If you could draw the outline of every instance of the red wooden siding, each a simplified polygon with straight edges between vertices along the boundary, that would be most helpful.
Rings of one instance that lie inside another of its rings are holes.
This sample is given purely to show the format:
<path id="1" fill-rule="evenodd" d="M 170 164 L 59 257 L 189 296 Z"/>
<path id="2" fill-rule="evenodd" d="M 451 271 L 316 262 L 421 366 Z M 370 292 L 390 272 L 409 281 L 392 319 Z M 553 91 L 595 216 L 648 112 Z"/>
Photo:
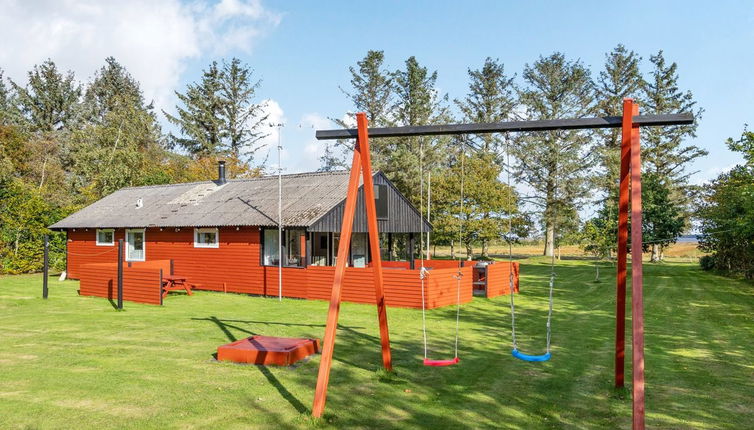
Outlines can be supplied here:
<path id="1" fill-rule="evenodd" d="M 148 264 L 139 265 L 133 264 L 131 268 L 124 264 L 123 271 L 123 300 L 161 305 L 161 269 L 164 270 L 164 263 L 155 262 Z M 94 296 L 112 299 L 117 299 L 117 263 L 90 263 L 79 266 L 80 282 L 80 295 Z"/>
<path id="2" fill-rule="evenodd" d="M 251 294 L 265 294 L 262 287 L 263 269 L 260 265 L 260 235 L 258 227 L 241 227 L 238 231 L 234 228 L 219 228 L 219 248 L 194 248 L 194 228 L 181 228 L 179 232 L 172 228 L 166 228 L 161 231 L 155 227 L 146 230 L 146 260 L 174 260 L 174 275 L 184 276 L 192 283 L 199 284 L 199 289 L 222 291 L 224 282 L 228 291 Z"/>
<path id="3" fill-rule="evenodd" d="M 152 276 L 162 268 L 164 276 L 170 274 L 170 260 L 173 260 L 173 274 L 187 278 L 190 283 L 197 284 L 197 289 L 276 296 L 278 292 L 278 267 L 260 266 L 260 233 L 258 227 L 241 227 L 238 231 L 234 228 L 219 228 L 219 248 L 194 248 L 194 228 L 147 228 L 145 235 L 145 262 L 133 262 L 129 273 L 145 277 Z M 117 258 L 117 246 L 96 246 L 96 229 L 69 231 L 69 249 L 68 271 L 69 277 L 82 280 L 82 294 L 110 297 L 109 284 L 115 277 Z M 335 267 L 310 266 L 305 268 L 283 268 L 283 296 L 288 297 L 329 300 Z M 386 262 L 384 271 L 386 301 L 389 306 L 421 308 L 421 295 L 419 269 L 409 270 L 407 262 Z M 450 305 L 456 303 L 456 288 L 457 260 L 425 260 L 425 266 L 431 268 L 425 287 L 428 308 Z M 342 300 L 363 303 L 375 303 L 372 268 L 347 268 Z M 490 265 L 491 286 L 490 297 L 507 293 L 507 262 Z M 462 269 L 461 290 L 461 302 L 469 302 L 472 297 L 472 267 L 475 262 L 465 261 Z M 124 229 L 115 229 L 115 242 L 124 237 Z M 108 263 L 107 268 L 94 269 L 91 264 Z M 139 286 L 144 279 L 135 277 Z M 130 293 L 137 298 L 136 289 Z M 124 284 L 128 284 L 127 279 L 124 274 Z"/>
<path id="4" fill-rule="evenodd" d="M 490 298 L 510 293 L 510 264 L 507 262 L 496 262 L 498 263 L 487 265 L 487 297 Z M 519 292 L 519 263 L 514 261 L 512 265 L 514 277 L 514 286 L 515 292 Z"/>
<path id="5" fill-rule="evenodd" d="M 421 285 L 418 270 L 392 269 L 384 269 L 384 278 L 386 302 L 388 306 L 401 307 L 421 308 Z M 437 269 L 430 271 L 425 285 L 426 303 L 428 309 L 457 303 L 457 281 L 453 278 L 457 273 L 458 269 Z M 347 268 L 343 286 L 342 299 L 346 301 L 362 303 L 375 303 L 372 268 Z M 308 279 L 308 298 L 329 300 L 334 274 L 334 267 L 307 267 Z M 461 303 L 470 301 L 472 297 L 471 284 L 471 267 L 462 268 L 461 291 Z"/>
<path id="6" fill-rule="evenodd" d="M 69 230 L 67 234 L 68 239 L 67 246 L 67 277 L 74 279 L 80 279 L 80 267 L 82 264 L 97 263 L 117 263 L 117 247 L 118 239 L 124 239 L 124 229 L 115 230 L 114 237 L 114 245 L 110 246 L 96 246 L 96 229 L 76 229 L 75 231 Z"/>

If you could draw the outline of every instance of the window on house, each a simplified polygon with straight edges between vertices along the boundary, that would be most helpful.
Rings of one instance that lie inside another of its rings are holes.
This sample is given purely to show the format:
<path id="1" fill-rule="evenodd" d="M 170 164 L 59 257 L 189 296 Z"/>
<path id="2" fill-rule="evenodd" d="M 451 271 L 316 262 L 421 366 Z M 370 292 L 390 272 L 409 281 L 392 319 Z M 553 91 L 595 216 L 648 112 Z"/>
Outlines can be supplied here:
<path id="1" fill-rule="evenodd" d="M 219 232 L 217 228 L 194 228 L 194 248 L 219 248 Z"/>
<path id="2" fill-rule="evenodd" d="M 331 265 L 334 266 L 337 264 L 338 255 L 340 239 L 340 233 L 333 233 L 332 236 L 332 248 L 331 246 L 332 254 L 332 261 Z"/>
<path id="3" fill-rule="evenodd" d="M 112 246 L 114 243 L 114 229 L 97 229 L 96 234 L 96 246 Z"/>
<path id="4" fill-rule="evenodd" d="M 362 268 L 367 266 L 368 262 L 368 242 L 367 233 L 353 233 L 351 241 L 351 258 L 353 266 Z"/>
<path id="5" fill-rule="evenodd" d="M 279 264 L 279 246 L 278 229 L 265 229 L 263 237 L 263 264 L 271 266 Z"/>
<path id="6" fill-rule="evenodd" d="M 126 231 L 126 261 L 145 261 L 145 229 L 130 229 Z"/>
<path id="7" fill-rule="evenodd" d="M 327 266 L 330 248 L 329 234 L 317 232 L 312 234 L 311 247 L 312 260 L 311 258 L 311 264 L 317 266 Z"/>
<path id="8" fill-rule="evenodd" d="M 388 219 L 388 189 L 387 185 L 380 184 L 376 184 L 374 187 L 375 202 L 376 210 L 376 214 L 378 219 Z"/>
<path id="9" fill-rule="evenodd" d="M 305 231 L 302 229 L 292 229 L 284 231 L 285 240 L 286 266 L 298 266 L 300 267 L 305 266 L 305 249 L 306 245 L 305 236 Z"/>
<path id="10" fill-rule="evenodd" d="M 287 266 L 302 267 L 306 265 L 306 241 L 305 230 L 301 229 L 287 229 L 283 231 L 283 266 Z M 264 229 L 263 238 L 263 265 L 273 266 L 277 266 L 279 262 L 280 249 L 279 244 L 279 234 L 278 229 L 271 228 L 269 229 Z"/>

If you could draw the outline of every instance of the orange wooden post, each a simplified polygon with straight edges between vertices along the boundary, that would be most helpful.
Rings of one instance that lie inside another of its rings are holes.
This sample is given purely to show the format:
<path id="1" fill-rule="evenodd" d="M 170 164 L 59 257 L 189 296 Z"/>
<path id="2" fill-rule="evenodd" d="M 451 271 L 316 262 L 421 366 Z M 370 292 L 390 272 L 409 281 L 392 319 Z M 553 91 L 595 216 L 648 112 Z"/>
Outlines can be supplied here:
<path id="1" fill-rule="evenodd" d="M 312 410 L 312 416 L 321 417 L 324 411 L 332 361 L 342 289 L 351 237 L 358 194 L 359 180 L 363 164 L 369 172 L 364 171 L 364 183 L 366 204 L 370 238 L 378 238 L 375 204 L 368 147 L 367 123 L 365 114 L 361 113 L 356 116 L 359 126 L 358 137 L 356 141 L 350 174 L 346 200 L 345 204 L 331 298 L 323 343 L 322 354 Z M 388 371 L 392 367 L 391 363 L 386 310 L 384 306 L 384 293 L 382 289 L 382 270 L 379 252 L 379 240 L 373 240 L 377 247 L 377 259 L 374 265 L 375 287 L 378 309 L 383 355 L 383 362 Z M 367 159 L 362 163 L 362 151 Z M 373 252 L 375 246 L 371 244 Z"/>
<path id="2" fill-rule="evenodd" d="M 631 244 L 632 279 L 632 363 L 633 385 L 633 430 L 645 430 L 645 385 L 644 362 L 644 323 L 643 300 L 642 235 L 641 165 L 640 142 L 640 134 L 638 126 L 633 126 L 631 134 Z M 638 116 L 638 105 L 634 105 L 633 114 Z"/>
<path id="3" fill-rule="evenodd" d="M 341 293 L 351 238 L 352 228 L 358 193 L 359 177 L 361 168 L 360 160 L 359 144 L 357 140 L 354 150 L 342 223 L 331 298 L 323 343 L 321 363 L 319 369 L 312 411 L 312 416 L 321 417 L 324 410 L 331 367 L 341 298 Z"/>
<path id="4" fill-rule="evenodd" d="M 374 191 L 368 136 L 368 122 L 365 113 L 357 113 L 358 138 L 359 150 L 361 155 L 364 189 L 364 196 L 368 227 L 370 248 L 374 277 L 375 293 L 380 331 L 383 365 L 386 370 L 392 371 L 392 364 L 387 315 L 385 300 L 381 254 Z"/>
<path id="5" fill-rule="evenodd" d="M 623 113 L 621 143 L 621 158 L 619 192 L 617 265 L 616 306 L 615 359 L 614 368 L 615 378 L 615 388 L 622 388 L 624 384 L 625 331 L 626 301 L 627 253 L 629 193 L 629 172 L 631 149 L 632 117 L 634 109 L 634 100 L 626 97 L 623 101 Z"/>

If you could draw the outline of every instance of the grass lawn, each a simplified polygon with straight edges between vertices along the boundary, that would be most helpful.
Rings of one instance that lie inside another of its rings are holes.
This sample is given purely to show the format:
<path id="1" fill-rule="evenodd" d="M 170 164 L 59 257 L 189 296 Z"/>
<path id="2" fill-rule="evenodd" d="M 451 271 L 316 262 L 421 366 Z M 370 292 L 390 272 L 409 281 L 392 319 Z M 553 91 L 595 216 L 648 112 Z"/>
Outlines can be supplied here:
<path id="1" fill-rule="evenodd" d="M 314 423 L 309 417 L 319 357 L 293 368 L 269 368 L 213 362 L 216 346 L 252 334 L 322 337 L 328 303 L 318 301 L 278 300 L 199 291 L 195 296 L 170 295 L 162 307 L 126 303 L 126 311 L 116 312 L 108 300 L 77 296 L 77 281 L 51 282 L 50 300 L 42 301 L 40 275 L 0 277 L 0 428 L 277 428 L 516 428 L 523 429 L 554 428 L 597 429 L 630 427 L 631 411 L 630 392 L 612 389 L 614 286 L 613 269 L 604 264 L 602 282 L 594 283 L 594 266 L 584 261 L 561 261 L 558 268 L 553 325 L 553 359 L 545 363 L 525 363 L 511 357 L 508 297 L 477 299 L 461 309 L 461 364 L 450 368 L 422 367 L 421 317 L 420 310 L 388 309 L 396 376 L 381 373 L 375 307 L 365 305 L 343 304 L 325 420 Z M 741 429 L 754 427 L 754 285 L 703 272 L 690 263 L 645 264 L 647 415 L 647 428 Z M 517 297 L 519 345 L 524 353 L 542 353 L 544 345 L 548 267 L 543 259 L 532 258 L 522 264 L 522 293 Z M 432 358 L 451 358 L 455 309 L 448 308 L 429 312 Z"/>

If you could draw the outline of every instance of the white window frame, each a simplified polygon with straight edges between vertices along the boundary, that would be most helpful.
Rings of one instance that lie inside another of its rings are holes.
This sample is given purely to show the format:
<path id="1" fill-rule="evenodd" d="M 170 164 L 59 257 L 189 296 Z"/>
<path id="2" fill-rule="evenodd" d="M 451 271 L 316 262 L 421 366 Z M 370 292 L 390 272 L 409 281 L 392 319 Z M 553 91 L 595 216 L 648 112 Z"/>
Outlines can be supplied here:
<path id="1" fill-rule="evenodd" d="M 126 229 L 125 234 L 125 261 L 132 261 L 136 262 L 141 261 L 146 261 L 146 233 L 144 228 L 137 228 L 133 229 Z M 139 259 L 130 258 L 128 250 L 129 249 L 128 234 L 130 232 L 141 232 L 143 236 L 143 258 Z"/>
<path id="2" fill-rule="evenodd" d="M 194 248 L 219 248 L 219 228 L 194 228 Z M 215 233 L 215 239 L 216 237 L 215 243 L 209 244 L 202 243 L 198 242 L 198 237 L 200 233 Z"/>
<path id="3" fill-rule="evenodd" d="M 96 229 L 96 246 L 114 246 L 114 229 Z M 99 236 L 100 232 L 108 232 L 112 233 L 112 241 L 108 243 L 109 242 L 100 242 L 100 238 Z"/>

